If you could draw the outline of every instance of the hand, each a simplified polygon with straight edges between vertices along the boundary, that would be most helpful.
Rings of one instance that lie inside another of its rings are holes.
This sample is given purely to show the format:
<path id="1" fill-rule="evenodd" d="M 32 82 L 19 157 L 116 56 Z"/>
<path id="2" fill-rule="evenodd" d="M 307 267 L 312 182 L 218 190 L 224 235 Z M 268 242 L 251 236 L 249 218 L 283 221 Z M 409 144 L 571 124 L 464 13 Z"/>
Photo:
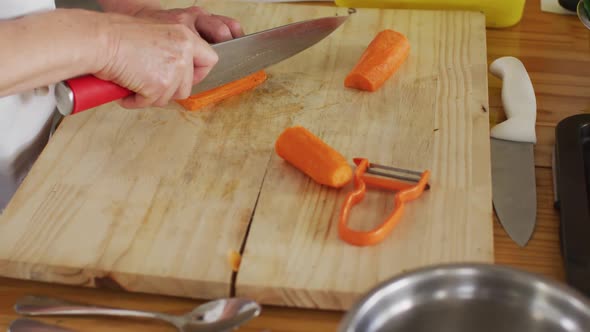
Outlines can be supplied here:
<path id="1" fill-rule="evenodd" d="M 192 6 L 187 8 L 164 10 L 144 9 L 135 14 L 136 17 L 151 19 L 161 22 L 176 24 L 183 24 L 210 43 L 217 43 L 233 39 L 245 35 L 239 22 L 231 18 L 223 16 L 211 14 L 201 7 Z"/>
<path id="2" fill-rule="evenodd" d="M 218 61 L 218 57 L 209 44 L 183 24 L 168 24 L 156 23 L 152 20 L 121 16 L 117 14 L 106 14 L 109 18 L 106 27 L 109 32 L 110 39 L 104 66 L 94 75 L 102 79 L 112 81 L 137 93 L 119 101 L 122 106 L 128 108 L 140 108 L 153 105 L 158 106 L 165 106 L 170 100 L 187 98 L 190 94 L 192 86 L 201 81 Z"/>

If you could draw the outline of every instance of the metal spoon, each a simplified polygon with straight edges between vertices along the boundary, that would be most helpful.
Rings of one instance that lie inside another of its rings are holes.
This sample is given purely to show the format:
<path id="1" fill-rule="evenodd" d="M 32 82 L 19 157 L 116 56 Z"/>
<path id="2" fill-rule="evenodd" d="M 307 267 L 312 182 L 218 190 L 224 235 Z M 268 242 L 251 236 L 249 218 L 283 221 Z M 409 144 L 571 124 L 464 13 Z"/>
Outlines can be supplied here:
<path id="1" fill-rule="evenodd" d="M 221 299 L 209 302 L 199 306 L 190 312 L 182 316 L 178 316 L 161 313 L 94 306 L 45 297 L 28 296 L 18 300 L 14 308 L 17 313 L 32 316 L 48 316 L 67 315 L 84 316 L 89 315 L 127 317 L 153 319 L 164 321 L 176 327 L 179 332 L 202 332 L 231 330 L 260 314 L 261 308 L 259 304 L 251 300 L 236 298 Z"/>
<path id="2" fill-rule="evenodd" d="M 590 19 L 587 14 L 586 10 L 584 9 L 584 5 L 583 0 L 581 0 L 578 2 L 577 9 L 577 14 L 581 22 L 589 29 L 590 29 Z"/>

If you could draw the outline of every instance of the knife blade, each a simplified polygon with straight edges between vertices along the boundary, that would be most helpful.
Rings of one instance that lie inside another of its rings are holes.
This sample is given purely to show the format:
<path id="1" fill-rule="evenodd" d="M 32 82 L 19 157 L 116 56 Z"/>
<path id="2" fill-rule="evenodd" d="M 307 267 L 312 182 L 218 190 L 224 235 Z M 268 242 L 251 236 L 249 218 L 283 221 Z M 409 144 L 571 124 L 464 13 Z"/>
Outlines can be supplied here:
<path id="1" fill-rule="evenodd" d="M 212 45 L 219 58 L 218 62 L 204 80 L 194 86 L 191 95 L 220 86 L 251 74 L 287 59 L 309 48 L 325 38 L 345 22 L 348 16 L 334 16 L 297 22 L 248 35 L 228 41 Z M 86 75 L 58 83 L 55 90 L 58 112 L 57 117 L 65 116 L 78 113 L 89 109 L 133 94 L 133 92 L 114 83 L 99 79 L 92 75 Z"/>
<path id="2" fill-rule="evenodd" d="M 537 206 L 534 155 L 534 146 L 536 142 L 536 135 L 535 128 L 537 107 L 534 90 L 529 76 L 522 62 L 518 58 L 508 56 L 496 59 L 490 66 L 491 73 L 502 79 L 502 101 L 507 120 L 493 127 L 491 133 L 492 183 L 494 209 L 501 224 L 508 234 L 519 246 L 525 247 L 531 237 L 535 227 Z"/>

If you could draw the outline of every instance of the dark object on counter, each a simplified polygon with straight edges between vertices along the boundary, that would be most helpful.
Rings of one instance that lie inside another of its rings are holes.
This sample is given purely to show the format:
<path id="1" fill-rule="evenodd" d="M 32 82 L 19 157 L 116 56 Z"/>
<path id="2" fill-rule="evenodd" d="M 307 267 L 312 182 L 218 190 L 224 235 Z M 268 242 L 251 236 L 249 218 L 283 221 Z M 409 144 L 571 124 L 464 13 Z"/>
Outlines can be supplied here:
<path id="1" fill-rule="evenodd" d="M 560 238 L 562 254 L 564 261 L 567 283 L 582 292 L 587 296 L 590 296 L 590 164 L 590 114 L 579 114 L 567 118 L 558 123 L 555 133 L 555 145 L 553 159 L 553 169 L 554 187 L 556 208 L 560 210 Z"/>
<path id="2" fill-rule="evenodd" d="M 566 9 L 570 10 L 575 12 L 578 4 L 579 0 L 559 0 L 559 4 Z"/>

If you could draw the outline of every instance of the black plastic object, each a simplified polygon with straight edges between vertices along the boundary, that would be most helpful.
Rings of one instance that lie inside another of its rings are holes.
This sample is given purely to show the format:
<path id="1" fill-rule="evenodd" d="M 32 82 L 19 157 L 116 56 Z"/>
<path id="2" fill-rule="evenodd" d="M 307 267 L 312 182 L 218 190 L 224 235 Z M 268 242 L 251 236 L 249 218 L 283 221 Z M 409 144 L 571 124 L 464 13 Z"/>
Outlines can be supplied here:
<path id="1" fill-rule="evenodd" d="M 559 0 L 559 4 L 563 7 L 571 11 L 576 11 L 579 0 Z"/>
<path id="2" fill-rule="evenodd" d="M 555 147 L 553 165 L 556 208 L 560 210 L 560 229 L 561 249 L 566 271 L 566 280 L 569 285 L 577 289 L 586 295 L 590 297 L 590 114 L 579 114 L 564 119 L 556 127 Z"/>

